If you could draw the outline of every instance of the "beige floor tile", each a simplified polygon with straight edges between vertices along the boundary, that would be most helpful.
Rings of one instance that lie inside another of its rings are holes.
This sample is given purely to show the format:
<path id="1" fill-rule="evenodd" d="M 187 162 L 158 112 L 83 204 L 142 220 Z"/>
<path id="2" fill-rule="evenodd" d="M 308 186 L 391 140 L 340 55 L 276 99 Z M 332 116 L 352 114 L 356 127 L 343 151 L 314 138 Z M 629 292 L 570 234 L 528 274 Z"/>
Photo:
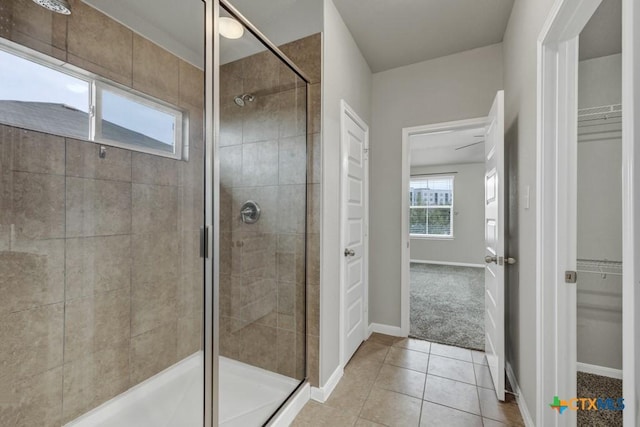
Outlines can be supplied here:
<path id="1" fill-rule="evenodd" d="M 484 417 L 499 421 L 512 426 L 525 426 L 518 407 L 514 397 L 508 394 L 505 402 L 499 402 L 496 398 L 495 392 L 492 390 L 482 388 L 478 388 L 479 395 L 482 414 Z"/>
<path id="2" fill-rule="evenodd" d="M 475 385 L 475 376 L 473 364 L 471 363 L 449 358 L 432 355 L 430 356 L 428 368 L 428 374 L 448 378 L 453 380 L 460 381 Z"/>
<path id="3" fill-rule="evenodd" d="M 345 368 L 345 377 L 355 376 L 361 378 L 369 380 L 372 384 L 375 380 L 382 366 L 382 362 L 379 362 L 375 360 L 364 358 L 356 358 L 354 357 L 347 365 Z"/>
<path id="4" fill-rule="evenodd" d="M 354 427 L 384 427 L 384 425 L 382 424 L 377 423 L 361 418 L 359 418 L 356 423 Z"/>
<path id="5" fill-rule="evenodd" d="M 435 355 L 452 358 L 468 362 L 472 362 L 472 355 L 471 350 L 466 349 L 458 347 L 451 346 L 435 343 L 431 344 L 431 353 Z"/>
<path id="6" fill-rule="evenodd" d="M 484 365 L 487 365 L 487 361 L 484 352 L 476 351 L 472 351 L 472 355 L 473 363 Z"/>
<path id="7" fill-rule="evenodd" d="M 492 378 L 490 372 L 489 367 L 484 365 L 474 365 L 475 374 L 476 378 L 476 382 L 477 386 L 489 389 L 494 390 L 494 386 Z"/>
<path id="8" fill-rule="evenodd" d="M 468 384 L 439 377 L 428 375 L 425 388 L 424 400 L 446 406 L 463 411 L 479 415 L 481 414 L 477 391 L 475 386 Z"/>
<path id="9" fill-rule="evenodd" d="M 360 414 L 362 418 L 392 427 L 418 427 L 422 400 L 390 391 L 374 388 L 371 392 Z"/>
<path id="10" fill-rule="evenodd" d="M 482 417 L 454 409 L 425 401 L 423 403 L 421 416 L 420 427 L 440 427 L 444 426 L 451 427 L 483 427 L 483 422 Z"/>
<path id="11" fill-rule="evenodd" d="M 371 341 L 375 342 L 389 346 L 391 346 L 398 342 L 403 340 L 405 338 L 387 335 L 378 333 L 372 333 L 370 337 L 369 337 L 367 341 Z"/>
<path id="12" fill-rule="evenodd" d="M 422 340 L 410 338 L 405 338 L 393 344 L 394 347 L 399 347 L 420 352 L 429 353 L 431 344 L 429 341 Z"/>
<path id="13" fill-rule="evenodd" d="M 386 364 L 397 366 L 425 373 L 427 372 L 427 367 L 429 360 L 429 355 L 424 353 L 414 351 L 396 347 L 391 347 L 388 352 L 385 361 Z"/>
<path id="14" fill-rule="evenodd" d="M 354 425 L 358 417 L 355 415 L 346 413 L 338 409 L 325 405 L 320 404 L 316 402 L 310 401 L 304 407 L 292 424 L 293 427 L 316 427 L 320 426 L 343 427 L 349 427 Z"/>
<path id="15" fill-rule="evenodd" d="M 365 376 L 351 375 L 345 374 L 336 387 L 325 404 L 340 410 L 346 413 L 357 415 L 359 414 L 371 390 L 374 380 Z"/>
<path id="16" fill-rule="evenodd" d="M 365 358 L 373 360 L 380 362 L 383 362 L 389 349 L 389 346 L 373 341 L 366 341 L 361 345 L 353 356 L 352 360 L 356 359 Z"/>
<path id="17" fill-rule="evenodd" d="M 374 386 L 383 389 L 398 392 L 422 399 L 423 394 L 426 374 L 411 370 L 390 365 L 385 364 L 381 369 Z"/>

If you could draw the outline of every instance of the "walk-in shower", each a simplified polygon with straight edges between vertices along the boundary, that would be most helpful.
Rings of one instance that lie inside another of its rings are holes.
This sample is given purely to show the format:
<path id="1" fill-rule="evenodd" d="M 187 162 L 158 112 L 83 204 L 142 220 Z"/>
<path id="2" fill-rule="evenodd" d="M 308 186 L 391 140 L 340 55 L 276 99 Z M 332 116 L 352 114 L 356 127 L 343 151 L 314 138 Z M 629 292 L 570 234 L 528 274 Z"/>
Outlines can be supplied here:
<path id="1" fill-rule="evenodd" d="M 139 0 L 135 2 L 40 0 L 4 0 L 0 24 L 0 326 L 0 426 L 206 427 L 223 426 L 259 427 L 270 421 L 307 379 L 307 77 L 226 1 Z M 217 10 L 237 27 L 227 35 L 208 39 Z M 218 63 L 204 52 L 216 52 L 221 64 L 216 72 L 205 64 Z M 287 44 L 292 51 L 303 52 L 307 45 L 293 40 Z"/>

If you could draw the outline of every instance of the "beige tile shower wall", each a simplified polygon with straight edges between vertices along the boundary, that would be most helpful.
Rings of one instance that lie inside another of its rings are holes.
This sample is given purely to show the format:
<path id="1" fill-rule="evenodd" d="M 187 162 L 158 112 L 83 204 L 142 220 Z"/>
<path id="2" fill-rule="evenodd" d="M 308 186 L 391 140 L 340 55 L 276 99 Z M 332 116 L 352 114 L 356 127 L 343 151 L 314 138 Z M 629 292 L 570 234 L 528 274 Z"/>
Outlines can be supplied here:
<path id="1" fill-rule="evenodd" d="M 221 355 L 299 379 L 305 378 L 305 344 L 310 341 L 309 352 L 317 355 L 318 330 L 313 314 L 305 332 L 305 312 L 317 313 L 319 281 L 317 277 L 319 261 L 318 240 L 319 224 L 314 213 L 319 201 L 319 117 L 319 100 L 309 101 L 312 126 L 306 131 L 306 87 L 269 51 L 221 66 L 221 125 L 220 129 L 221 195 Z M 320 38 L 318 34 L 281 47 L 285 52 L 313 78 L 313 95 L 319 97 Z M 248 199 L 258 201 L 263 213 L 258 223 L 249 226 L 241 222 L 239 213 L 241 205 Z M 234 97 L 244 93 L 256 94 L 256 100 L 241 108 L 232 101 Z M 311 379 L 317 381 L 317 356 L 309 367 Z M 305 250 L 307 254 L 307 285 L 305 289 Z M 305 249 L 305 234 L 309 232 Z M 305 308 L 305 293 L 309 302 Z"/>
<path id="2" fill-rule="evenodd" d="M 0 125 L 0 343 L 0 389 L 0 426 L 60 426 L 195 352 L 201 348 L 203 270 L 199 252 L 199 230 L 203 214 L 203 72 L 172 55 L 77 0 L 71 0 L 73 14 L 67 18 L 52 14 L 29 0 L 0 0 L 0 36 L 69 62 L 179 106 L 189 117 L 189 161 L 178 161 L 107 146 L 106 159 L 99 159 L 97 144 Z"/>

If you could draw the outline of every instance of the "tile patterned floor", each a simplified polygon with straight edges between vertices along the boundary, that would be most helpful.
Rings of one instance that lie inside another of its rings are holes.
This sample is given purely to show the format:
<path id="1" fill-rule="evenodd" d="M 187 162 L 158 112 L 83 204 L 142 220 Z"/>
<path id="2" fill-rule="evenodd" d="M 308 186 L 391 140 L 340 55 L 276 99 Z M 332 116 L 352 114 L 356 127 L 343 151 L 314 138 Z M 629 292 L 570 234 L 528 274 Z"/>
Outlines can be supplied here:
<path id="1" fill-rule="evenodd" d="M 325 404 L 309 401 L 292 425 L 297 426 L 324 426 L 339 427 L 346 426 L 369 427 L 375 426 L 420 427 L 476 427 L 524 426 L 514 396 L 508 395 L 505 404 L 497 401 L 483 353 L 412 339 L 403 339 L 374 333 L 358 350 L 345 369 L 344 376 Z"/>

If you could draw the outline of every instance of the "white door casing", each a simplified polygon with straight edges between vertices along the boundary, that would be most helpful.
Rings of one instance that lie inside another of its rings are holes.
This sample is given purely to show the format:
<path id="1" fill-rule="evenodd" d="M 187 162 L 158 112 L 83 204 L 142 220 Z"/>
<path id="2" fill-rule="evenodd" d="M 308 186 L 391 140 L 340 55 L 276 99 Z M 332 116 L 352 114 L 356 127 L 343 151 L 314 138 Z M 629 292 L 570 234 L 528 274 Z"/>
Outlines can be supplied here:
<path id="1" fill-rule="evenodd" d="M 341 105 L 341 230 L 341 325 L 342 336 L 341 343 L 341 362 L 343 366 L 349 361 L 361 343 L 365 340 L 368 326 L 368 186 L 368 154 L 369 134 L 368 127 L 348 105 L 343 99 Z"/>
<path id="2" fill-rule="evenodd" d="M 486 356 L 497 397 L 500 401 L 504 401 L 505 395 L 504 389 L 505 379 L 505 323 L 504 319 L 505 297 L 505 270 L 507 263 L 505 253 L 505 216 L 504 153 L 504 91 L 499 91 L 491 108 L 485 133 L 485 244 L 486 248 L 485 287 L 485 348 Z"/>
<path id="3" fill-rule="evenodd" d="M 536 218 L 536 291 L 537 295 L 536 320 L 537 384 L 536 423 L 547 426 L 574 426 L 577 418 L 575 411 L 565 411 L 562 415 L 548 407 L 556 396 L 576 396 L 577 347 L 576 342 L 577 314 L 576 283 L 565 283 L 565 272 L 576 270 L 577 248 L 576 240 L 577 200 L 577 120 L 578 100 L 577 88 L 579 49 L 579 35 L 602 0 L 557 0 L 550 12 L 538 39 L 538 80 Z"/>

